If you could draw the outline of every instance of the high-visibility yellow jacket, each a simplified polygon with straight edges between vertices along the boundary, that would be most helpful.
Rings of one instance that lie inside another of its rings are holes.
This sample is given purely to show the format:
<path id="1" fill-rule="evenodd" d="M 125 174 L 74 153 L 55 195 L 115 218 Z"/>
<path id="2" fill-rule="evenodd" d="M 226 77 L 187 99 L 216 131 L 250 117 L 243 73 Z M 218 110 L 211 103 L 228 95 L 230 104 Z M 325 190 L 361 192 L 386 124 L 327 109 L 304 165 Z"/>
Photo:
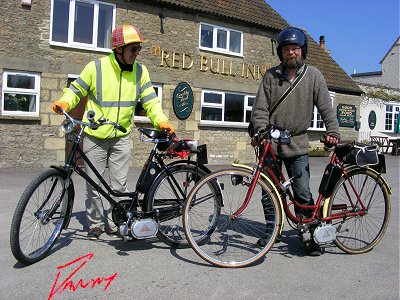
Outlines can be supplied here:
<path id="1" fill-rule="evenodd" d="M 100 126 L 96 131 L 85 127 L 85 133 L 94 137 L 101 139 L 120 137 L 126 135 L 131 131 L 133 114 L 138 101 L 140 101 L 154 127 L 159 128 L 160 122 L 167 122 L 168 118 L 163 113 L 159 98 L 157 96 L 151 82 L 147 68 L 135 61 L 132 72 L 126 71 L 122 71 L 116 60 L 114 53 L 110 55 L 89 63 L 85 66 L 80 75 L 68 88 L 64 88 L 63 95 L 60 100 L 68 103 L 69 107 L 72 108 L 76 106 L 82 97 L 88 96 L 88 100 L 85 107 L 85 113 L 82 120 L 87 122 L 86 111 L 93 110 L 96 114 L 95 120 L 102 117 L 115 122 L 126 128 L 128 132 L 124 133 L 109 125 Z"/>

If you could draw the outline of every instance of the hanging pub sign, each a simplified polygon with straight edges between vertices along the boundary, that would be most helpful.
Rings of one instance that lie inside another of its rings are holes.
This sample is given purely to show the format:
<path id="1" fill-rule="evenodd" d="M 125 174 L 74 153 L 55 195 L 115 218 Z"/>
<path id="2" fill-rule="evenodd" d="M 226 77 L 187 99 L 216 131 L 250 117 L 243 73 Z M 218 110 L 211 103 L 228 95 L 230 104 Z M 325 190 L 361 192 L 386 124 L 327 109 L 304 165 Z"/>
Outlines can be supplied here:
<path id="1" fill-rule="evenodd" d="M 375 128 L 376 124 L 376 114 L 374 110 L 371 110 L 368 117 L 368 125 L 371 130 L 373 130 Z"/>
<path id="2" fill-rule="evenodd" d="M 180 120 L 184 120 L 188 118 L 192 112 L 194 99 L 193 101 L 193 93 L 191 88 L 188 83 L 184 82 L 180 82 L 177 86 L 174 91 L 173 98 L 173 107 L 175 114 Z"/>
<path id="3" fill-rule="evenodd" d="M 353 127 L 355 126 L 356 118 L 356 105 L 340 104 L 337 107 L 337 114 L 338 122 L 340 127 Z"/>

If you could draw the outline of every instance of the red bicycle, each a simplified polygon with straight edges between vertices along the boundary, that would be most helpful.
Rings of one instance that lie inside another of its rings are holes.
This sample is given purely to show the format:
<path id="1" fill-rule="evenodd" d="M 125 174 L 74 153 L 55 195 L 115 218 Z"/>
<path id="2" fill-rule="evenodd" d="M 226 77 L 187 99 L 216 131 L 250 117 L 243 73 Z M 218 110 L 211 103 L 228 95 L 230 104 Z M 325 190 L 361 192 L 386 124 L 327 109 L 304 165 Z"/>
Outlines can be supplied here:
<path id="1" fill-rule="evenodd" d="M 299 230 L 300 237 L 305 243 L 313 241 L 321 246 L 334 243 L 343 251 L 352 254 L 364 253 L 373 249 L 383 237 L 389 222 L 391 188 L 382 176 L 385 171 L 384 156 L 377 153 L 377 147 L 369 145 L 362 145 L 352 142 L 341 142 L 335 148 L 323 175 L 315 205 L 302 205 L 295 200 L 291 188 L 292 178 L 286 179 L 281 168 L 281 164 L 272 147 L 272 139 L 276 139 L 281 143 L 290 142 L 290 133 L 286 130 L 270 124 L 265 131 L 259 133 L 260 151 L 257 166 L 233 165 L 233 168 L 216 171 L 201 179 L 191 191 L 184 206 L 184 230 L 189 243 L 198 255 L 211 264 L 222 267 L 243 267 L 254 263 L 265 256 L 282 232 L 285 216 L 291 226 Z M 261 246 L 258 239 L 263 239 L 265 243 Z"/>

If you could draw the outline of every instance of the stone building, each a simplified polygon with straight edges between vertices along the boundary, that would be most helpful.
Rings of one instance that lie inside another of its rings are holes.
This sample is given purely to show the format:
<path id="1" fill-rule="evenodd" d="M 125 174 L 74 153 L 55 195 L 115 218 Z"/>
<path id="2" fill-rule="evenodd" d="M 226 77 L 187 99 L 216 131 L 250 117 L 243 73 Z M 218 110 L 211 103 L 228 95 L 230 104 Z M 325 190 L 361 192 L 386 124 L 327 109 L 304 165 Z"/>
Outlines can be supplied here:
<path id="1" fill-rule="evenodd" d="M 253 101 L 262 77 L 266 69 L 279 63 L 275 40 L 280 30 L 290 25 L 263 0 L 232 0 L 218 1 L 196 0 L 106 0 L 102 1 L 92 0 L 19 0 L 2 2 L 0 13 L 3 24 L 0 30 L 0 65 L 1 87 L 0 130 L 0 167 L 28 166 L 33 167 L 62 163 L 65 156 L 66 140 L 59 127 L 64 117 L 56 115 L 51 108 L 53 102 L 61 96 L 63 88 L 76 78 L 88 62 L 110 53 L 109 44 L 111 31 L 118 24 L 126 23 L 138 26 L 148 41 L 143 47 L 139 61 L 148 67 L 152 81 L 161 100 L 164 111 L 176 129 L 179 137 L 198 140 L 200 144 L 207 143 L 209 164 L 228 164 L 234 161 L 254 162 L 254 153 L 249 143 L 247 127 Z M 325 77 L 331 94 L 333 107 L 337 108 L 341 134 L 345 139 L 356 139 L 357 133 L 354 127 L 358 119 L 361 90 L 353 81 L 319 44 L 309 37 L 308 63 L 319 68 Z M 183 116 L 177 109 L 179 84 L 186 84 L 193 92 L 193 107 L 187 106 L 191 113 Z M 132 139 L 134 146 L 132 166 L 142 166 L 149 145 L 141 145 L 133 129 Z M 318 142 L 325 130 L 316 111 L 309 130 L 311 144 L 322 147 Z M 139 107 L 133 121 L 136 126 L 150 126 L 149 120 L 142 115 Z"/>
<path id="2" fill-rule="evenodd" d="M 396 131 L 400 110 L 400 35 L 385 54 L 380 62 L 381 66 L 381 70 L 362 73 L 357 73 L 350 75 L 363 91 L 362 99 L 360 107 L 360 116 L 361 123 L 359 140 L 364 141 L 370 141 L 370 136 L 383 137 L 389 139 L 400 138 L 400 132 Z"/>

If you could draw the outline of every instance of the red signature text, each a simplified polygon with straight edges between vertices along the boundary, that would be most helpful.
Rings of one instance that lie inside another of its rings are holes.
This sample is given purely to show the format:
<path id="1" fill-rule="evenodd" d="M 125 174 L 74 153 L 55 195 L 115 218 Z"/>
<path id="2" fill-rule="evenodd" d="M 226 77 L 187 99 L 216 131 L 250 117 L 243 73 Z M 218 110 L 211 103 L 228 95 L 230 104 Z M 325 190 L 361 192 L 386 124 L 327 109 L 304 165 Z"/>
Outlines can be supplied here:
<path id="1" fill-rule="evenodd" d="M 89 288 L 93 288 L 97 285 L 100 285 L 104 283 L 104 291 L 106 291 L 117 275 L 117 272 L 108 277 L 99 277 L 83 281 L 82 277 L 78 279 L 74 277 L 86 263 L 92 259 L 95 253 L 90 253 L 83 256 L 65 264 L 57 267 L 57 270 L 61 270 L 68 267 L 73 268 L 72 272 L 67 275 L 64 280 L 60 279 L 61 271 L 58 271 L 50 293 L 48 299 L 48 300 L 52 299 L 54 295 L 58 294 L 62 294 L 65 290 L 69 290 L 75 292 L 79 288 L 84 289 Z M 76 282 L 74 284 L 73 278 Z"/>

